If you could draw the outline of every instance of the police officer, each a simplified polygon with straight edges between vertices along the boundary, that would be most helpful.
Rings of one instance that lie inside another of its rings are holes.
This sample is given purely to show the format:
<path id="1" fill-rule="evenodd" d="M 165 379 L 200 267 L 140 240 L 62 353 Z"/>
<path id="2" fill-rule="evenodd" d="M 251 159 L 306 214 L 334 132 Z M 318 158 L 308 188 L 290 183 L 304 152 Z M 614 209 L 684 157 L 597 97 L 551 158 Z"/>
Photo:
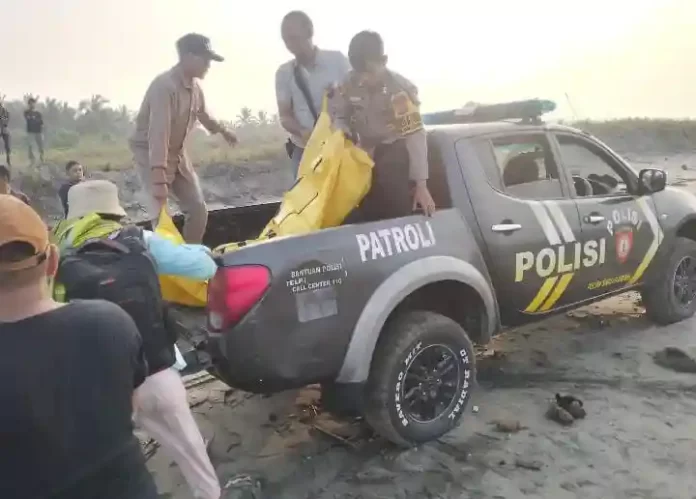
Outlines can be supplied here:
<path id="1" fill-rule="evenodd" d="M 427 187 L 428 173 L 427 143 L 419 108 L 417 89 L 410 81 L 386 67 L 387 59 L 382 38 L 377 32 L 363 31 L 352 37 L 349 48 L 349 59 L 353 70 L 348 75 L 334 97 L 334 124 L 344 130 L 357 144 L 371 155 L 375 162 L 371 189 L 356 212 L 358 218 L 363 221 L 407 216 L 420 207 L 428 217 L 435 211 L 435 204 Z"/>

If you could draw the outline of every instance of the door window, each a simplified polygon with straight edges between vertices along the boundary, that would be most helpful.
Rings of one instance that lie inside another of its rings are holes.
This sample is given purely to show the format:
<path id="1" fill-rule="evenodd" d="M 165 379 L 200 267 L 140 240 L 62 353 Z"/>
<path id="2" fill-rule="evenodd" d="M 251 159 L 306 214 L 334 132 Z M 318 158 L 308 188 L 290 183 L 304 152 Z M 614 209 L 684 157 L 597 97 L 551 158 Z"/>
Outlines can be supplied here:
<path id="1" fill-rule="evenodd" d="M 562 198 L 563 194 L 558 168 L 552 154 L 548 141 L 543 134 L 525 134 L 517 136 L 510 136 L 491 140 L 493 152 L 504 191 L 512 196 L 523 199 L 537 199 L 535 200 Z"/>
<path id="2" fill-rule="evenodd" d="M 628 191 L 625 177 L 626 173 L 621 166 L 616 164 L 615 160 L 603 150 L 595 145 L 580 138 L 569 135 L 557 135 L 561 159 L 565 167 L 572 176 L 573 186 L 577 197 L 617 195 L 625 195 Z"/>

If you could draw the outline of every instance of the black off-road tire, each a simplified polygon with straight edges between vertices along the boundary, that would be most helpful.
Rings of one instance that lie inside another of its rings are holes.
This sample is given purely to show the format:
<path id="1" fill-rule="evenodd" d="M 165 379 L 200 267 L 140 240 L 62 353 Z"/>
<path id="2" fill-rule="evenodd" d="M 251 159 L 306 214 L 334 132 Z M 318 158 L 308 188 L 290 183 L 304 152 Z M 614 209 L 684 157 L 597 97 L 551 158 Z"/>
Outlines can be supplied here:
<path id="1" fill-rule="evenodd" d="M 677 268 L 685 257 L 696 259 L 696 242 L 690 239 L 677 237 L 672 252 L 668 258 L 664 268 L 659 272 L 655 281 L 641 290 L 643 304 L 646 310 L 647 317 L 654 322 L 661 325 L 666 325 L 678 322 L 691 317 L 696 313 L 696 299 L 685 307 L 677 301 L 674 291 L 674 285 Z"/>
<path id="2" fill-rule="evenodd" d="M 364 410 L 366 420 L 376 432 L 399 446 L 410 447 L 436 439 L 456 427 L 469 401 L 475 382 L 475 354 L 472 343 L 464 329 L 456 322 L 445 316 L 433 312 L 416 310 L 405 312 L 389 321 L 379 339 L 372 359 L 369 378 L 365 387 Z M 422 350 L 435 345 L 445 346 L 456 356 L 457 384 L 455 395 L 449 405 L 438 418 L 428 422 L 420 422 L 413 418 L 401 407 L 402 391 L 402 382 L 412 362 Z"/>

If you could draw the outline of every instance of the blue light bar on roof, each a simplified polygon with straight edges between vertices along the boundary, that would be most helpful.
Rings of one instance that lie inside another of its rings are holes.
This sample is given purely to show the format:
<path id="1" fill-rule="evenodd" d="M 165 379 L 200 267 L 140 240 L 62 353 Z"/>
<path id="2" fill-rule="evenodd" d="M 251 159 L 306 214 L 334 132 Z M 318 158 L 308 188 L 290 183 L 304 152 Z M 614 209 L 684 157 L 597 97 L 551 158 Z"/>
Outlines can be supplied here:
<path id="1" fill-rule="evenodd" d="M 520 101 L 486 105 L 473 103 L 469 103 L 463 107 L 458 109 L 423 114 L 422 118 L 425 125 L 459 124 L 489 122 L 510 120 L 527 121 L 536 121 L 544 114 L 554 111 L 556 107 L 555 102 L 549 100 L 531 99 Z"/>

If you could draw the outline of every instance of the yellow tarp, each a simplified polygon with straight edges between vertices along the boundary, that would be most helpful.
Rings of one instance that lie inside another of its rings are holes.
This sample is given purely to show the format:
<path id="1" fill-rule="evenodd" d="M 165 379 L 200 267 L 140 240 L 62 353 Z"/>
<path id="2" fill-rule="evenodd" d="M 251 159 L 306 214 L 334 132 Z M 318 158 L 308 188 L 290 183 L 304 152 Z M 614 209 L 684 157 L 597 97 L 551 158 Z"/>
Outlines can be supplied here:
<path id="1" fill-rule="evenodd" d="M 371 171 L 374 163 L 367 153 L 348 140 L 340 130 L 333 130 L 330 116 L 327 109 L 327 99 L 324 98 L 322 110 L 303 154 L 298 173 L 298 179 L 294 185 L 283 197 L 278 213 L 274 216 L 261 233 L 258 239 L 244 242 L 242 246 L 261 243 L 274 236 L 298 235 L 340 225 L 354 208 L 360 203 L 371 187 Z M 229 243 L 214 250 L 223 253 L 239 249 L 241 243 Z"/>
<path id="2" fill-rule="evenodd" d="M 163 275 L 160 278 L 160 283 L 163 299 L 170 302 L 196 307 L 205 307 L 207 300 L 207 281 L 198 281 L 177 276 Z M 183 238 L 164 208 L 160 215 L 157 227 L 155 228 L 155 232 L 159 235 L 168 239 L 176 244 L 185 244 Z"/>
<path id="3" fill-rule="evenodd" d="M 215 248 L 214 252 L 223 253 L 237 250 L 241 247 L 267 242 L 274 237 L 299 235 L 340 225 L 354 208 L 360 203 L 371 187 L 372 170 L 374 163 L 367 153 L 346 139 L 342 131 L 332 129 L 332 124 L 325 96 L 320 115 L 303 154 L 298 172 L 298 179 L 290 190 L 284 195 L 278 212 L 267 225 L 257 239 L 240 242 L 232 242 Z M 165 300 L 192 306 L 205 306 L 207 298 L 207 284 L 173 276 L 161 276 L 162 292 Z M 163 212 L 156 232 L 179 244 L 183 243 L 183 239 L 168 215 Z"/>

